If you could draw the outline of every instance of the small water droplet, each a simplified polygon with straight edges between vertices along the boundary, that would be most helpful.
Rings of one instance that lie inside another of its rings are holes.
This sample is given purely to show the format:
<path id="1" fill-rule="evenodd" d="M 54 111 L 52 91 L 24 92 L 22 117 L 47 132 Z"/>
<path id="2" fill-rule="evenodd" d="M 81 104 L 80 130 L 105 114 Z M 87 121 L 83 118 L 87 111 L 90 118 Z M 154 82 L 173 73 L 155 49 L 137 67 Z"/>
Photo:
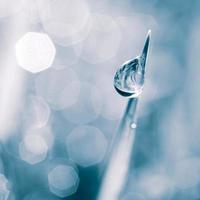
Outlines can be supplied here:
<path id="1" fill-rule="evenodd" d="M 131 125 L 131 128 L 134 129 L 137 127 L 137 124 L 133 122 Z"/>

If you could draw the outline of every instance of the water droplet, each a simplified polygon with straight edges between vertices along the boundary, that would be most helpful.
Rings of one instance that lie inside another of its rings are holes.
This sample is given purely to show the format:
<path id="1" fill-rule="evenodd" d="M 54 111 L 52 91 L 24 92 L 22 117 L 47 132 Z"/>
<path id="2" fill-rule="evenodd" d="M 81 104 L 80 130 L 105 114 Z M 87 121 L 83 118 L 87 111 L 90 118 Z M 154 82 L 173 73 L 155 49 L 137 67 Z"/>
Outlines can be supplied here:
<path id="1" fill-rule="evenodd" d="M 133 122 L 131 125 L 131 128 L 134 129 L 137 127 L 137 124 Z"/>
<path id="2" fill-rule="evenodd" d="M 142 91 L 144 83 L 144 73 L 142 70 L 142 68 L 140 62 L 140 58 L 135 58 L 135 59 L 128 61 L 121 66 L 117 71 L 114 78 L 114 85 L 117 92 L 123 96 L 128 97 L 137 97 Z"/>
<path id="3" fill-rule="evenodd" d="M 114 86 L 118 93 L 123 96 L 131 98 L 138 97 L 141 93 L 143 89 L 145 76 L 145 69 L 148 51 L 150 39 L 150 32 L 149 30 L 147 37 L 143 50 L 140 56 L 139 56 L 124 63 L 117 71 L 114 78 Z"/>

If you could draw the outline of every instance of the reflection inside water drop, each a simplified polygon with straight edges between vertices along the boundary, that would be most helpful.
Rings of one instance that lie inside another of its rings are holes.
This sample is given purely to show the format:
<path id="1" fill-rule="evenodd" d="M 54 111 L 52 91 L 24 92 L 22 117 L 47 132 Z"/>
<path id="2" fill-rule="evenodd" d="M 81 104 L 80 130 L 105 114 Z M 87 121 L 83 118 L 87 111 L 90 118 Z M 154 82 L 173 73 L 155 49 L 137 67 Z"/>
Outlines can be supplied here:
<path id="1" fill-rule="evenodd" d="M 144 69 L 142 66 L 141 61 L 142 61 L 141 57 L 137 57 L 137 58 L 130 60 L 123 64 L 117 71 L 114 78 L 114 85 L 117 92 L 123 96 L 131 98 L 136 97 L 140 95 L 142 91 L 144 83 Z"/>

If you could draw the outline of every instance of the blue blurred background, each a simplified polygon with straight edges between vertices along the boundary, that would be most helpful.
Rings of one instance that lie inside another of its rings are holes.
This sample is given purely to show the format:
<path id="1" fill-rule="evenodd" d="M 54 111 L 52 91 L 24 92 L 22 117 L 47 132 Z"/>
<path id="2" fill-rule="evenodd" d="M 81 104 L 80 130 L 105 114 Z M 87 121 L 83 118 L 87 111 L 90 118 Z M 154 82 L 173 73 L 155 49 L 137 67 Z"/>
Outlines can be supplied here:
<path id="1" fill-rule="evenodd" d="M 200 28 L 199 1 L 168 0 L 98 0 L 0 0 L 0 145 L 0 200 L 56 200 L 60 199 L 81 200 L 90 200 L 96 199 L 101 184 L 104 159 L 112 138 L 116 131 L 126 106 L 127 100 L 116 93 L 113 87 L 113 77 L 118 67 L 127 60 L 139 55 L 144 43 L 147 31 L 152 29 L 152 39 L 147 67 L 145 87 L 139 102 L 137 132 L 131 158 L 130 169 L 127 178 L 127 182 L 120 200 L 200 200 L 200 122 L 199 58 L 200 46 Z"/>

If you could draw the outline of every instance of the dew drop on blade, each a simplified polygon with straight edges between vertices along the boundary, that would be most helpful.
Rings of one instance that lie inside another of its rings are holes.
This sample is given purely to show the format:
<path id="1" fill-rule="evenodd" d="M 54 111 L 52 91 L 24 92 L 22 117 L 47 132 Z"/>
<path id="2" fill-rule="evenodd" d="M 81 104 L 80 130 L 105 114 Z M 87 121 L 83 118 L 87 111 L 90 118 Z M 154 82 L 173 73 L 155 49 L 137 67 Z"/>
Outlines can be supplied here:
<path id="1" fill-rule="evenodd" d="M 114 79 L 114 85 L 117 92 L 123 96 L 133 98 L 131 97 L 136 97 L 142 92 L 144 81 L 144 74 L 141 69 L 140 62 L 139 58 L 135 58 L 135 59 L 128 61 L 119 68 L 116 73 Z"/>
<path id="2" fill-rule="evenodd" d="M 121 65 L 121 66 L 117 71 L 114 77 L 114 86 L 118 93 L 123 96 L 126 97 L 131 98 L 138 97 L 141 93 L 143 89 L 145 76 L 145 69 L 148 52 L 149 45 L 150 39 L 150 32 L 149 30 L 145 44 L 143 50 L 140 56 L 137 57 L 128 61 Z"/>

